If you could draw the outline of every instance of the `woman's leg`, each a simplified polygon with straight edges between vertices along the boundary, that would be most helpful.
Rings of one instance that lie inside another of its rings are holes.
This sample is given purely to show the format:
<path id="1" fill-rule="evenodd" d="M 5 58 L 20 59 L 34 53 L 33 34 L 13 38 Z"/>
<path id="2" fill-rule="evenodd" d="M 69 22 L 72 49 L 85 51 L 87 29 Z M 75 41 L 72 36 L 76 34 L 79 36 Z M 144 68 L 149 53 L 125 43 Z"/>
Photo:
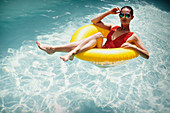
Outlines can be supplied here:
<path id="1" fill-rule="evenodd" d="M 71 56 L 73 58 L 74 55 L 85 50 L 89 49 L 90 47 L 94 47 L 96 45 L 98 37 L 99 38 L 103 38 L 103 36 L 100 32 L 98 33 L 97 33 L 87 38 L 83 39 L 79 41 L 77 41 L 63 45 L 59 46 L 54 46 L 43 44 L 40 43 L 36 41 L 37 44 L 39 48 L 43 50 L 49 54 L 51 54 L 55 52 L 70 52 L 64 56 L 60 57 L 62 59 L 65 61 L 69 60 Z"/>
<path id="2" fill-rule="evenodd" d="M 69 59 L 72 60 L 74 55 L 81 52 L 94 47 L 97 43 L 97 39 L 102 38 L 103 38 L 103 35 L 99 32 L 89 37 L 84 40 L 79 44 L 72 50 L 64 56 L 59 57 L 64 60 L 62 61 L 68 61 Z"/>
<path id="3" fill-rule="evenodd" d="M 59 46 L 54 46 L 38 43 L 40 42 L 36 41 L 37 44 L 40 49 L 48 53 L 49 54 L 53 54 L 55 52 L 69 52 L 79 45 L 81 42 L 84 42 L 82 41 L 86 39 L 84 39 L 79 41 L 74 42 Z"/>

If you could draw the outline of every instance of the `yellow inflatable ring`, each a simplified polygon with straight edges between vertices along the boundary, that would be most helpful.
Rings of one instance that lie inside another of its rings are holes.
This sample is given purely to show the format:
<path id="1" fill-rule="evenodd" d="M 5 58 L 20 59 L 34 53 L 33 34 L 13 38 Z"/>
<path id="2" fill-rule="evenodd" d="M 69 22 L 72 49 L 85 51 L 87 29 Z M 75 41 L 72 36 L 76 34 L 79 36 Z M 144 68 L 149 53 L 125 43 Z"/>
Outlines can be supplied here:
<path id="1" fill-rule="evenodd" d="M 94 62 L 95 64 L 99 64 L 103 65 L 107 63 L 108 64 L 115 64 L 115 62 L 123 61 L 132 59 L 137 57 L 138 55 L 139 54 L 135 51 L 130 49 L 118 48 L 105 49 L 101 48 L 93 48 L 86 51 L 76 54 L 75 57 L 77 57 L 79 59 L 87 61 Z M 104 29 L 94 25 L 89 24 L 91 25 L 87 25 L 83 26 L 76 30 L 76 31 L 73 35 L 70 42 L 72 42 L 80 40 L 88 37 L 98 32 L 101 32 L 103 34 L 104 38 L 106 38 L 108 33 L 109 33 L 109 30 Z M 102 45 L 103 41 L 103 39 L 99 39 L 97 43 Z"/>

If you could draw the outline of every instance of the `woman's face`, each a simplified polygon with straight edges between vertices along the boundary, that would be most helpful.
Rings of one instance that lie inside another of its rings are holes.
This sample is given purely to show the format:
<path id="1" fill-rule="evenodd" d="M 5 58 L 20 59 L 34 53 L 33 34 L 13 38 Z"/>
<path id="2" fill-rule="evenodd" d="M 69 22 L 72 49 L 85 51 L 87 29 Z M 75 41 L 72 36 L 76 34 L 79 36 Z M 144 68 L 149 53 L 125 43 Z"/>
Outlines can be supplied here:
<path id="1" fill-rule="evenodd" d="M 125 25 L 126 24 L 130 24 L 130 21 L 133 19 L 134 15 L 133 17 L 130 13 L 131 10 L 127 8 L 123 8 L 120 13 L 121 14 L 122 14 L 121 18 L 119 15 L 119 17 L 122 25 L 123 23 Z M 129 17 L 129 18 L 128 19 L 128 17 Z"/>

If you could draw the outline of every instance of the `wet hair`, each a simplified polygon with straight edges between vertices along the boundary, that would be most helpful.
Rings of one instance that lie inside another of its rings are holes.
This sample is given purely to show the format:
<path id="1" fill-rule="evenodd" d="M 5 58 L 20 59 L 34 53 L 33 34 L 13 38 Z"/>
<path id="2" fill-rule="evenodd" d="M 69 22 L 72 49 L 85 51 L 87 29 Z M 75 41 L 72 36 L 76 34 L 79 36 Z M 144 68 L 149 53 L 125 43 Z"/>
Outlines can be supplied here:
<path id="1" fill-rule="evenodd" d="M 122 10 L 122 9 L 126 8 L 130 10 L 130 13 L 132 17 L 133 15 L 133 9 L 129 6 L 125 6 L 121 8 L 121 12 Z"/>

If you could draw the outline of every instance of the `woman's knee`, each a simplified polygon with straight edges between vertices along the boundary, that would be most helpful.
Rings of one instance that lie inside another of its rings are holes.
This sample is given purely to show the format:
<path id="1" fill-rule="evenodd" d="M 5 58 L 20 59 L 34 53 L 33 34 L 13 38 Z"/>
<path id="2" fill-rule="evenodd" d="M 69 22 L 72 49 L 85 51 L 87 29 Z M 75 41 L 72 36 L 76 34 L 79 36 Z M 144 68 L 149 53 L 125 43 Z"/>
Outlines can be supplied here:
<path id="1" fill-rule="evenodd" d="M 103 34 L 100 32 L 99 32 L 95 34 L 97 37 L 98 38 L 103 38 Z"/>
<path id="2" fill-rule="evenodd" d="M 103 38 L 103 36 L 101 32 L 99 32 L 85 39 L 85 41 L 90 41 L 88 40 L 96 39 L 96 40 L 100 38 Z"/>

